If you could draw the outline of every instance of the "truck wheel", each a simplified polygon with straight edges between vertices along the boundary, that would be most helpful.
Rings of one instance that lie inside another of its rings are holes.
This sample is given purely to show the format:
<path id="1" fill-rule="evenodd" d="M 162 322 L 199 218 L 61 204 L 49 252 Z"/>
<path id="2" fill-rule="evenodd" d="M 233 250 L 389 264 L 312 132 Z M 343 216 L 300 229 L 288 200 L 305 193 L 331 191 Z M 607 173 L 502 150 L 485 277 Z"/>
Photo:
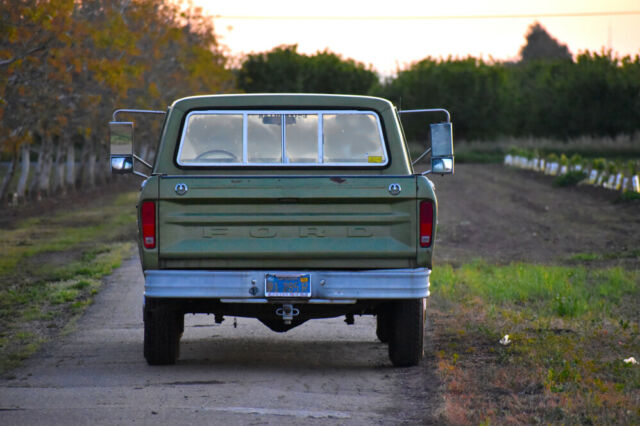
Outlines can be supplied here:
<path id="1" fill-rule="evenodd" d="M 387 305 L 383 305 L 378 309 L 376 316 L 376 334 L 379 340 L 383 343 L 388 343 L 391 330 L 391 319 L 392 317 L 391 306 Z"/>
<path id="2" fill-rule="evenodd" d="M 181 316 L 184 321 L 184 316 L 181 312 L 177 312 L 170 304 L 165 301 L 154 299 L 146 299 L 144 310 L 144 356 L 149 365 L 166 365 L 175 364 L 179 354 L 179 348 Z"/>
<path id="3" fill-rule="evenodd" d="M 425 312 L 423 299 L 412 299 L 394 302 L 391 311 L 391 332 L 389 336 L 389 356 L 391 361 L 394 366 L 399 367 L 413 366 L 418 364 L 422 358 L 424 353 L 423 345 Z"/>

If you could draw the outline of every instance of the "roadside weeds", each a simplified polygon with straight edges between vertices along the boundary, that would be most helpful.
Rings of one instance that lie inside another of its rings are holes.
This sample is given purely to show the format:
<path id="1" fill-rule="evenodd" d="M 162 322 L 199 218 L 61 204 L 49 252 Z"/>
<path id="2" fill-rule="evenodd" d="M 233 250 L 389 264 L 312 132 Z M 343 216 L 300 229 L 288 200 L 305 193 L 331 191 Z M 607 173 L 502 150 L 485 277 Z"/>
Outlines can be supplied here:
<path id="1" fill-rule="evenodd" d="M 637 309 L 640 304 L 640 271 L 613 267 L 602 269 L 588 269 L 582 266 L 544 266 L 519 263 L 503 266 L 494 266 L 478 261 L 454 269 L 447 266 L 434 271 L 431 318 L 434 323 L 434 344 L 438 370 L 445 384 L 445 417 L 451 424 L 531 423 L 640 424 L 640 367 L 623 362 L 627 357 L 640 355 L 639 319 Z M 511 344 L 502 345 L 498 342 L 508 333 Z"/>
<path id="2" fill-rule="evenodd" d="M 0 230 L 0 346 L 0 375 L 18 366 L 21 362 L 39 349 L 43 343 L 57 336 L 91 304 L 101 285 L 101 278 L 109 274 L 120 265 L 123 259 L 131 255 L 135 230 L 135 191 L 122 194 L 98 198 L 81 207 L 62 208 L 48 216 L 37 216 L 16 222 L 14 227 Z"/>

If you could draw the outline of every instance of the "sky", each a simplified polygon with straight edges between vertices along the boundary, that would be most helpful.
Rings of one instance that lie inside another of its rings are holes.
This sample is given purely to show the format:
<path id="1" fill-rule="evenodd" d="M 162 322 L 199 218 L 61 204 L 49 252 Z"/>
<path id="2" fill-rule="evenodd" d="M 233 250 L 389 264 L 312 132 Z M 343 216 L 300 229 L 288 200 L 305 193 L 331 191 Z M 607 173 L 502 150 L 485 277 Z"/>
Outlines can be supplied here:
<path id="1" fill-rule="evenodd" d="M 619 56 L 640 54 L 640 0 L 540 0 L 527 2 L 515 0 L 457 0 L 441 1 L 399 0 L 326 0 L 313 2 L 298 0 L 241 0 L 229 1 L 193 0 L 194 5 L 203 7 L 205 13 L 214 16 L 215 31 L 220 43 L 227 47 L 232 55 L 263 52 L 284 44 L 297 44 L 299 53 L 312 54 L 325 49 L 371 66 L 383 76 L 393 75 L 396 71 L 428 56 L 439 58 L 472 56 L 489 60 L 516 60 L 520 49 L 525 43 L 525 35 L 529 26 L 537 20 L 560 42 L 566 44 L 574 55 L 587 50 L 600 52 L 603 48 L 612 50 Z M 600 16 L 545 16 L 555 14 L 587 14 L 595 12 L 624 12 L 635 11 L 635 14 Z M 509 18 L 496 18 L 505 15 Z"/>

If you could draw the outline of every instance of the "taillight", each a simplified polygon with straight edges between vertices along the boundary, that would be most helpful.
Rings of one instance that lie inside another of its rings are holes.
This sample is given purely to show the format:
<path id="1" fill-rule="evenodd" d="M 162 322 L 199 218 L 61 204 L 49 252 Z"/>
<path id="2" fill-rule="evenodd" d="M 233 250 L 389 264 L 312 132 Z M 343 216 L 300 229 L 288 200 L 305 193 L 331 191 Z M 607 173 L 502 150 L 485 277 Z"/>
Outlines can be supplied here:
<path id="1" fill-rule="evenodd" d="M 143 201 L 141 209 L 141 213 L 142 235 L 144 247 L 148 249 L 152 249 L 156 247 L 156 221 L 155 202 L 151 201 Z"/>
<path id="2" fill-rule="evenodd" d="M 433 203 L 430 201 L 422 201 L 420 204 L 420 226 L 419 241 L 421 247 L 430 247 L 432 242 L 433 220 Z"/>

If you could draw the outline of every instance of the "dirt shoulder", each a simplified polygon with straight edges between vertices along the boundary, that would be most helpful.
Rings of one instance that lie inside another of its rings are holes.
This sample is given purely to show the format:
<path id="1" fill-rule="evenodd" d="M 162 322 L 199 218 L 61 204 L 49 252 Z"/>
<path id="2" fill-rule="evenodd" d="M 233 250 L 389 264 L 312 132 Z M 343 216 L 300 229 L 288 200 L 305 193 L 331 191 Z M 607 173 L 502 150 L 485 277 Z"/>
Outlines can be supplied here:
<path id="1" fill-rule="evenodd" d="M 0 230 L 12 229 L 19 223 L 30 218 L 51 216 L 59 212 L 102 205 L 107 206 L 111 204 L 115 196 L 121 193 L 139 189 L 141 180 L 135 176 L 114 176 L 114 181 L 108 184 L 79 190 L 69 191 L 63 194 L 58 194 L 38 200 L 34 200 L 14 206 L 10 205 L 0 205 Z"/>
<path id="2" fill-rule="evenodd" d="M 434 364 L 424 363 L 422 369 L 436 368 L 443 383 L 443 421 L 450 424 L 637 424 L 639 395 L 640 369 L 623 363 L 623 359 L 638 355 L 638 273 L 640 266 L 640 201 L 618 202 L 617 192 L 586 186 L 554 188 L 551 177 L 496 165 L 461 164 L 453 177 L 434 177 L 439 204 L 439 219 L 429 316 L 432 323 L 431 340 Z M 523 292 L 542 282 L 544 288 L 533 296 L 494 297 L 498 290 L 486 297 L 485 289 L 499 276 L 506 294 L 510 287 Z M 498 342 L 508 333 L 512 342 L 504 345 Z M 472 264 L 476 258 L 487 264 Z"/>
<path id="3" fill-rule="evenodd" d="M 73 193 L 15 207 L 6 207 L 0 211 L 0 337 L 0 374 L 13 368 L 36 351 L 45 342 L 56 339 L 69 323 L 80 316 L 91 303 L 101 284 L 101 278 L 120 265 L 122 259 L 131 255 L 135 232 L 135 201 L 137 194 L 130 185 L 120 182 L 91 192 Z"/>
<path id="4" fill-rule="evenodd" d="M 566 263 L 577 254 L 600 254 L 607 258 L 602 263 L 622 263 L 632 266 L 640 265 L 637 251 L 640 247 L 640 202 L 615 203 L 619 195 L 614 191 L 587 186 L 552 188 L 552 178 L 538 173 L 513 169 L 493 164 L 463 164 L 458 166 L 454 176 L 433 177 L 439 201 L 438 232 L 436 240 L 435 267 L 440 263 L 459 265 L 477 258 L 499 263 L 518 261 L 541 263 Z"/>

